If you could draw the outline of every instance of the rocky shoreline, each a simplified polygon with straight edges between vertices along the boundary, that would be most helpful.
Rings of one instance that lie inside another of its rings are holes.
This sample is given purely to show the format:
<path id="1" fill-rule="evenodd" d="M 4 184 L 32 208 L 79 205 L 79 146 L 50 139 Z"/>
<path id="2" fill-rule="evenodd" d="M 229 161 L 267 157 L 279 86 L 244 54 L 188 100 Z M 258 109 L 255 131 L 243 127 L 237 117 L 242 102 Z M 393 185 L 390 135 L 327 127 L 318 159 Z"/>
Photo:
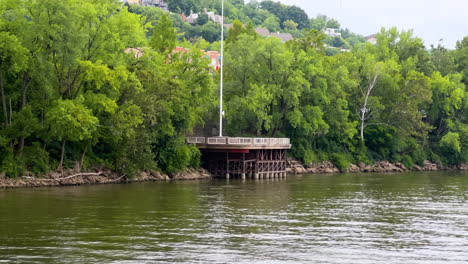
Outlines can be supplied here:
<path id="1" fill-rule="evenodd" d="M 41 177 L 25 176 L 13 179 L 0 175 L 0 189 L 10 188 L 33 187 L 43 187 L 66 186 L 97 184 L 128 183 L 135 182 L 161 181 L 184 180 L 191 180 L 210 179 L 213 177 L 207 170 L 201 169 L 187 169 L 187 171 L 170 174 L 165 174 L 155 171 L 145 171 L 133 178 L 128 177 L 109 170 L 101 170 L 82 172 L 78 172 L 74 170 L 67 170 L 62 173 L 58 172 L 52 172 Z M 414 165 L 411 169 L 400 163 L 391 163 L 387 161 L 379 161 L 372 165 L 367 165 L 363 163 L 357 164 L 350 164 L 345 173 L 362 173 L 377 172 L 382 173 L 391 172 L 424 171 L 440 171 L 453 170 L 468 171 L 468 164 L 463 164 L 456 167 L 448 167 L 426 161 L 423 166 Z M 325 174 L 340 173 L 340 170 L 330 162 L 326 161 L 319 163 L 306 166 L 300 162 L 295 160 L 288 160 L 287 165 L 287 174 Z"/>
<path id="2" fill-rule="evenodd" d="M 342 173 L 359 173 L 378 172 L 382 173 L 389 172 L 397 172 L 420 171 L 442 171 L 453 170 L 468 171 L 468 164 L 464 164 L 454 167 L 449 167 L 438 164 L 432 163 L 429 161 L 424 161 L 424 166 L 415 165 L 409 169 L 403 164 L 398 162 L 396 163 L 391 163 L 387 161 L 379 161 L 372 165 L 368 165 L 363 163 L 355 164 L 350 164 L 347 170 Z M 331 161 L 325 161 L 320 163 L 308 165 L 304 165 L 300 162 L 295 160 L 288 160 L 288 165 L 287 172 L 291 174 L 316 174 L 339 173 L 341 172 Z"/>
<path id="3" fill-rule="evenodd" d="M 186 180 L 210 179 L 211 175 L 206 170 L 202 169 L 197 170 L 193 169 L 189 169 L 185 171 L 172 174 L 165 174 L 154 171 L 142 172 L 134 178 L 127 177 L 126 175 L 121 175 L 110 170 L 91 171 L 83 172 L 77 172 L 73 170 L 69 170 L 62 172 L 51 172 L 41 177 L 25 176 L 12 179 L 0 175 L 0 189 L 5 188 L 36 187 L 72 186 L 76 185 L 99 184 L 124 183 L 138 182 L 157 181 Z"/>

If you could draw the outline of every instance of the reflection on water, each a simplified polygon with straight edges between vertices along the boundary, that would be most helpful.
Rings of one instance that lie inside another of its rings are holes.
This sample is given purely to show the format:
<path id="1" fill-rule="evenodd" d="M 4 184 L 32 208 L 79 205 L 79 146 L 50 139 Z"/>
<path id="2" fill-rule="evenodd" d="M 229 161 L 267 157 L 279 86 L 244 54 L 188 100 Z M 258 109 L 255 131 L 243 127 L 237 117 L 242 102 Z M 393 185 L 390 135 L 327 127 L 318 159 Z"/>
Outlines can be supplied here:
<path id="1" fill-rule="evenodd" d="M 293 177 L 283 180 L 183 182 L 8 190 L 0 190 L 0 263 L 172 263 L 176 262 L 195 263 L 450 263 L 468 263 L 468 173 L 444 173 L 371 174 L 355 175 L 314 175 Z"/>

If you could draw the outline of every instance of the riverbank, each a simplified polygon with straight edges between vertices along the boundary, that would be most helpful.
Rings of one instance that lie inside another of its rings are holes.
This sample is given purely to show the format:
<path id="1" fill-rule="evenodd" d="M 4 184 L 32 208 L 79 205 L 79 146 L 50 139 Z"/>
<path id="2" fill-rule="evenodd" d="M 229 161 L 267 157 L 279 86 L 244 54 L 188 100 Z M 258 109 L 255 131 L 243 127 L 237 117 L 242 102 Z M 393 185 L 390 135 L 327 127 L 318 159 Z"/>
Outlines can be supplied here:
<path id="1" fill-rule="evenodd" d="M 208 179 L 212 177 L 206 170 L 202 169 L 197 170 L 193 169 L 185 170 L 187 171 L 171 174 L 165 174 L 154 171 L 142 172 L 134 178 L 131 178 L 124 174 L 124 175 L 119 174 L 110 170 L 91 171 L 83 172 L 78 172 L 74 170 L 67 170 L 62 173 L 60 172 L 51 172 L 39 178 L 31 176 L 24 176 L 12 179 L 0 175 L 0 188 L 40 187 L 69 186 L 77 185 L 94 184 L 128 183 L 133 182 L 161 181 L 182 180 L 189 180 Z"/>
<path id="2" fill-rule="evenodd" d="M 11 188 L 68 186 L 94 184 L 108 184 L 155 181 L 190 180 L 210 179 L 214 176 L 204 169 L 187 169 L 187 171 L 170 174 L 166 174 L 155 171 L 145 171 L 133 178 L 108 170 L 80 172 L 71 169 L 63 172 L 51 172 L 41 177 L 25 176 L 12 179 L 0 175 L 0 189 Z M 440 171 L 455 170 L 468 171 L 468 164 L 464 164 L 454 167 L 449 167 L 425 161 L 423 166 L 415 165 L 409 169 L 401 163 L 391 163 L 387 161 L 379 161 L 372 165 L 367 165 L 363 163 L 357 164 L 350 164 L 348 168 L 344 173 L 370 173 L 374 172 L 381 173 L 391 173 L 417 171 Z M 326 174 L 341 173 L 339 169 L 330 162 L 326 161 L 317 164 L 305 165 L 298 161 L 294 160 L 288 160 L 287 174 Z"/>
<path id="3" fill-rule="evenodd" d="M 414 165 L 413 167 L 409 168 L 403 164 L 398 162 L 396 163 L 391 163 L 387 161 L 379 161 L 372 165 L 368 165 L 363 163 L 355 164 L 350 164 L 347 170 L 342 173 L 361 173 L 376 172 L 380 173 L 393 172 L 425 171 L 440 171 L 455 170 L 468 171 L 468 164 L 463 164 L 453 167 L 444 166 L 442 165 L 433 163 L 429 161 L 425 161 L 423 166 Z M 320 163 L 305 165 L 298 161 L 294 160 L 288 160 L 288 165 L 287 172 L 291 174 L 315 174 L 338 173 L 342 172 L 331 162 L 325 161 Z"/>

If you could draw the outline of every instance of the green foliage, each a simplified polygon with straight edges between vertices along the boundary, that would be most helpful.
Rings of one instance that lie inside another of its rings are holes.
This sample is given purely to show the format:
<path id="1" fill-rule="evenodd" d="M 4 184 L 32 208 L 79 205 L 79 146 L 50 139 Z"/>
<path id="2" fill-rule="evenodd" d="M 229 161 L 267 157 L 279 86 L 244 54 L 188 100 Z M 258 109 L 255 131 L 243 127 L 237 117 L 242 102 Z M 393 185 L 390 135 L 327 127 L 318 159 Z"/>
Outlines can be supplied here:
<path id="1" fill-rule="evenodd" d="M 346 172 L 348 168 L 350 163 L 346 155 L 341 153 L 333 153 L 330 157 L 331 162 L 341 171 L 339 172 Z"/>
<path id="2" fill-rule="evenodd" d="M 205 25 L 209 20 L 209 18 L 207 14 L 205 13 L 201 13 L 198 18 L 197 20 L 197 24 L 200 25 Z"/>
<path id="3" fill-rule="evenodd" d="M 402 163 L 408 168 L 412 168 L 414 165 L 415 164 L 411 156 L 409 155 L 405 155 L 403 156 L 398 160 Z"/>
<path id="4" fill-rule="evenodd" d="M 454 132 L 450 132 L 443 136 L 440 142 L 440 146 L 445 159 L 446 159 L 447 163 L 451 164 L 455 164 L 459 163 L 461 158 L 460 156 L 461 152 L 460 135 Z"/>
<path id="5" fill-rule="evenodd" d="M 201 153 L 196 147 L 187 145 L 185 142 L 185 138 L 173 138 L 166 138 L 164 141 L 160 141 L 160 145 L 158 145 L 157 156 L 159 162 L 158 166 L 164 171 L 170 173 L 174 173 L 182 170 L 188 167 L 197 168 L 200 166 L 200 161 Z"/>
<path id="6" fill-rule="evenodd" d="M 0 165 L 0 171 L 2 171 L 6 176 L 11 178 L 15 178 L 21 175 L 24 171 L 21 162 L 14 154 L 11 150 L 8 150 L 4 152 L 2 156 L 3 156 L 2 162 Z"/>
<path id="7" fill-rule="evenodd" d="M 49 160 L 49 153 L 41 146 L 39 142 L 33 142 L 31 146 L 25 147 L 23 154 L 21 158 L 25 168 L 25 170 L 30 172 L 36 175 L 41 175 L 46 173 L 50 171 Z"/>
<path id="8" fill-rule="evenodd" d="M 454 52 L 454 56 L 456 64 L 456 70 L 463 74 L 463 81 L 466 86 L 468 83 L 468 36 L 464 36 L 463 40 L 457 41 L 456 48 Z"/>
<path id="9" fill-rule="evenodd" d="M 283 22 L 283 28 L 285 29 L 292 30 L 296 30 L 298 25 L 298 24 L 291 20 L 287 20 Z"/>
<path id="10" fill-rule="evenodd" d="M 156 8 L 122 4 L 117 1 L 70 0 L 58 1 L 7 1 L 0 2 L 0 171 L 13 178 L 25 173 L 42 174 L 58 165 L 87 167 L 106 166 L 130 176 L 141 170 L 156 169 L 172 173 L 188 167 L 200 167 L 200 151 L 185 144 L 185 136 L 198 127 L 216 122 L 217 94 L 214 83 L 218 82 L 219 73 L 209 67 L 209 61 L 201 49 L 219 49 L 221 26 L 201 15 L 198 26 L 185 23 L 177 13 L 168 14 Z M 362 37 L 340 28 L 339 22 L 322 15 L 310 20 L 302 9 L 271 1 L 226 1 L 226 22 L 234 25 L 227 33 L 225 56 L 225 91 L 226 131 L 231 136 L 289 137 L 293 143 L 292 155 L 308 164 L 330 159 L 344 172 L 350 161 L 370 163 L 380 159 L 404 162 L 407 166 L 422 165 L 425 159 L 451 164 L 468 162 L 468 98 L 467 94 L 468 36 L 458 42 L 454 52 L 439 46 L 428 51 L 421 40 L 410 31 L 399 31 L 395 28 L 380 30 L 376 46 L 366 42 Z M 170 10 L 180 12 L 200 12 L 205 8 L 220 14 L 220 1 L 168 0 Z M 284 44 L 280 39 L 258 37 L 254 28 L 262 25 L 273 31 L 289 32 L 297 38 Z M 342 37 L 327 38 L 322 31 L 327 27 L 336 28 Z M 324 45 L 351 48 L 351 52 L 343 52 Z M 173 50 L 178 46 L 185 47 L 180 53 Z"/>
<path id="11" fill-rule="evenodd" d="M 271 32 L 275 32 L 280 30 L 280 21 L 276 16 L 272 15 L 268 17 L 267 17 L 262 24 L 263 27 L 268 29 Z"/>
<path id="12" fill-rule="evenodd" d="M 83 141 L 92 138 L 97 129 L 99 121 L 94 115 L 93 117 L 91 110 L 87 109 L 80 101 L 74 100 L 58 100 L 54 106 L 46 113 L 47 122 L 50 129 L 49 134 L 52 139 L 56 139 L 60 141 L 66 140 L 67 141 Z"/>
<path id="13" fill-rule="evenodd" d="M 150 40 L 150 46 L 155 50 L 161 53 L 170 53 L 174 49 L 176 45 L 177 33 L 173 26 L 173 22 L 169 19 L 168 15 L 163 15 L 157 22 L 157 24 L 153 32 L 153 34 Z"/>

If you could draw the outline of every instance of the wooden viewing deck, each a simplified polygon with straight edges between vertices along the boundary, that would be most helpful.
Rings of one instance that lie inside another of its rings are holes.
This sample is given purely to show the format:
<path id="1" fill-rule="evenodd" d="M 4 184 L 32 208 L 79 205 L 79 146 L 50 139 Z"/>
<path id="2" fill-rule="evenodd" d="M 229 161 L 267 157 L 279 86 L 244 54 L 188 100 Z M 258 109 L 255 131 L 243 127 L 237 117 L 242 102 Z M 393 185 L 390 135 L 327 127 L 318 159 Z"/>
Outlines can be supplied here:
<path id="1" fill-rule="evenodd" d="M 238 137 L 188 137 L 186 141 L 190 144 L 195 144 L 201 149 L 265 149 L 290 149 L 291 147 L 289 138 L 260 138 Z"/>
<path id="2" fill-rule="evenodd" d="M 290 138 L 260 138 L 238 137 L 187 137 L 187 143 L 196 145 L 202 151 L 202 166 L 215 176 L 228 178 L 237 176 L 243 179 L 248 178 L 281 178 L 286 177 L 286 166 L 287 150 L 291 148 Z"/>

